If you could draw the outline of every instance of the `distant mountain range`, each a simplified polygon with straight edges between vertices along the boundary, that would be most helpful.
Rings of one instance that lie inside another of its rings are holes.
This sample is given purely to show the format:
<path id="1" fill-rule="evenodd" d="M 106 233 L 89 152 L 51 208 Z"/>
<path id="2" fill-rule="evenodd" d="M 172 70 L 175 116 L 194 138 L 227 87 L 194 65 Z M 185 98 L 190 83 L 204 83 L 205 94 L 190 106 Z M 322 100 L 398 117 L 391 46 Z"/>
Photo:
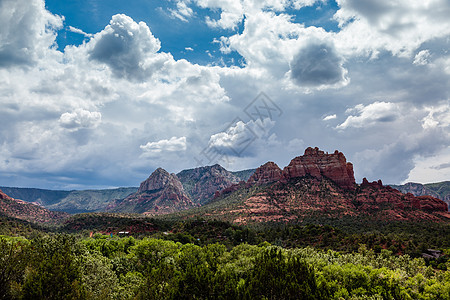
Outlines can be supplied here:
<path id="1" fill-rule="evenodd" d="M 55 190 L 51 190 L 31 188 L 1 187 L 0 188 L 6 194 L 14 198 L 19 199 L 36 204 L 51 210 L 62 211 L 73 214 L 78 213 L 92 212 L 104 210 L 111 200 L 116 199 L 122 199 L 131 194 L 137 191 L 138 187 L 130 187 L 113 189 L 72 191 Z"/>
<path id="2" fill-rule="evenodd" d="M 448 205 L 437 197 L 449 202 L 449 182 L 425 185 L 411 183 L 400 186 L 384 186 L 381 181 L 369 183 L 365 178 L 361 184 L 356 184 L 351 163 L 346 161 L 344 154 L 338 151 L 329 154 L 316 148 L 307 148 L 303 155 L 292 159 L 289 165 L 281 169 L 274 162 L 269 162 L 255 169 L 231 172 L 218 165 L 208 166 L 185 170 L 173 175 L 160 167 L 137 187 L 100 190 L 70 191 L 56 191 L 39 189 L 0 187 L 10 197 L 34 203 L 33 209 L 48 209 L 70 213 L 93 212 L 132 213 L 148 215 L 159 215 L 175 213 L 188 217 L 199 217 L 222 219 L 236 223 L 293 221 L 298 222 L 311 218 L 369 217 L 378 220 L 428 220 L 432 221 L 449 220 Z M 42 211 L 44 215 L 49 213 Z"/>
<path id="3" fill-rule="evenodd" d="M 65 218 L 70 215 L 64 212 L 59 212 L 51 211 L 40 206 L 35 204 L 12 198 L 0 190 L 0 216 L 5 216 L 19 219 L 33 222 L 46 223 L 52 223 Z"/>
<path id="4" fill-rule="evenodd" d="M 91 190 L 52 190 L 32 188 L 4 187 L 0 187 L 5 193 L 11 197 L 36 204 L 51 210 L 62 211 L 73 214 L 77 213 L 96 212 L 108 210 L 114 210 L 113 208 L 119 201 L 124 199 L 134 193 L 138 192 L 139 187 L 126 187 L 113 189 Z M 212 198 L 215 192 L 240 181 L 248 179 L 255 169 L 246 170 L 235 172 L 231 172 L 216 164 L 216 165 L 180 171 L 177 175 L 188 197 L 192 198 L 193 203 L 197 205 L 202 205 Z M 130 212 L 131 208 L 126 208 L 123 212 Z"/>
<path id="5" fill-rule="evenodd" d="M 106 209 L 109 212 L 118 212 L 125 213 L 129 212 L 155 215 L 171 213 L 179 211 L 202 206 L 212 200 L 215 194 L 228 187 L 247 179 L 255 170 L 249 170 L 232 173 L 216 163 L 216 165 L 184 170 L 177 174 L 170 174 L 160 167 L 152 173 L 148 179 L 141 183 L 139 190 L 135 193 L 130 195 L 124 199 L 118 199 L 111 202 Z"/>

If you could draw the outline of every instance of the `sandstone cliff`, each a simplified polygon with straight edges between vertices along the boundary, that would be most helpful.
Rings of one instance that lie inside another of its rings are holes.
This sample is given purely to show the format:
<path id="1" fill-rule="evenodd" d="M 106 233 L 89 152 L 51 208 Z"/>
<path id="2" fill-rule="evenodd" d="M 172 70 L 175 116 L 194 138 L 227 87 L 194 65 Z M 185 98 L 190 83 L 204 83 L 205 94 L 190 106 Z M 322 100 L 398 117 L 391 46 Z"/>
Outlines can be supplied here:
<path id="1" fill-rule="evenodd" d="M 318 179 L 325 177 L 331 180 L 343 188 L 351 190 L 355 188 L 355 181 L 353 169 L 353 165 L 347 161 L 343 153 L 336 150 L 333 154 L 329 154 L 316 148 L 309 147 L 305 151 L 304 155 L 294 158 L 289 165 L 284 168 L 283 173 L 285 179 L 288 179 L 302 177 L 306 175 L 310 175 Z"/>
<path id="2" fill-rule="evenodd" d="M 303 156 L 296 157 L 282 171 L 274 162 L 269 162 L 259 167 L 246 183 L 234 184 L 215 195 L 215 206 L 220 208 L 211 210 L 208 215 L 220 218 L 221 216 L 238 223 L 276 221 L 297 221 L 314 216 L 318 218 L 341 218 L 347 216 L 360 217 L 368 217 L 379 220 L 424 220 L 437 221 L 450 218 L 446 203 L 436 198 L 429 196 L 416 197 L 411 194 L 404 194 L 399 191 L 388 186 L 383 186 L 381 180 L 369 183 L 365 178 L 361 185 L 356 185 L 352 166 L 341 152 L 336 151 L 332 154 L 325 153 L 317 148 L 307 148 Z"/>

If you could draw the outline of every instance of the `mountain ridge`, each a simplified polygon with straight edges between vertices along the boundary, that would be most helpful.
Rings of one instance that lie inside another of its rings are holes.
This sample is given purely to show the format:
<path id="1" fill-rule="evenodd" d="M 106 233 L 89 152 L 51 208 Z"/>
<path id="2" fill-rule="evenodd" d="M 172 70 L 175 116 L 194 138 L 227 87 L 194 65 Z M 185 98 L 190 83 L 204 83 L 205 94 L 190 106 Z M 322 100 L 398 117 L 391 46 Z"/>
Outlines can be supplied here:
<path id="1" fill-rule="evenodd" d="M 441 200 L 430 196 L 424 196 L 416 197 L 411 194 L 404 194 L 397 190 L 388 186 L 384 186 L 381 181 L 368 182 L 364 177 L 362 184 L 356 184 L 353 173 L 353 165 L 347 162 L 344 155 L 337 150 L 332 154 L 325 153 L 317 148 L 307 148 L 304 155 L 292 159 L 289 165 L 282 170 L 274 162 L 269 162 L 259 167 L 247 182 L 242 182 L 229 187 L 216 194 L 214 202 L 202 208 L 197 210 L 201 216 L 222 219 L 236 223 L 281 221 L 286 222 L 294 221 L 301 222 L 303 218 L 313 215 L 331 218 L 339 218 L 347 215 L 369 217 L 377 219 L 414 220 L 423 220 L 438 221 L 450 218 L 447 204 Z"/>
<path id="2" fill-rule="evenodd" d="M 211 200 L 217 190 L 221 190 L 231 185 L 239 182 L 240 178 L 235 175 L 218 164 L 210 166 L 200 167 L 192 169 L 183 170 L 176 174 L 182 184 L 186 192 L 194 203 L 202 205 Z"/>
<path id="3" fill-rule="evenodd" d="M 429 195 L 437 198 L 442 200 L 447 203 L 450 208 L 450 181 L 445 181 L 441 182 L 424 184 L 411 182 L 406 183 L 402 185 L 394 185 L 390 184 L 390 186 L 399 190 L 404 193 L 410 193 L 416 196 L 422 196 Z"/>
<path id="4" fill-rule="evenodd" d="M 336 150 L 332 153 L 325 152 L 316 147 L 308 147 L 303 154 L 292 159 L 289 164 L 282 169 L 275 162 L 268 162 L 255 169 L 231 172 L 219 165 L 207 166 L 184 170 L 176 174 L 171 174 L 161 168 L 156 169 L 138 188 L 125 188 L 106 190 L 68 191 L 55 191 L 45 199 L 37 197 L 46 190 L 32 189 L 24 190 L 33 193 L 35 202 L 48 208 L 61 209 L 74 213 L 89 211 L 99 211 L 133 213 L 141 213 L 153 215 L 172 213 L 206 205 L 210 202 L 220 201 L 239 191 L 250 190 L 256 187 L 271 186 L 276 189 L 268 193 L 281 199 L 289 193 L 292 201 L 283 200 L 276 205 L 281 208 L 286 201 L 288 210 L 299 210 L 293 206 L 296 202 L 299 207 L 310 201 L 310 206 L 321 206 L 317 193 L 322 194 L 323 198 L 334 198 L 339 202 L 338 206 L 347 207 L 347 214 L 359 214 L 357 209 L 371 211 L 390 209 L 387 213 L 403 218 L 396 210 L 402 209 L 411 210 L 422 210 L 430 212 L 442 212 L 444 206 L 432 197 L 425 197 L 423 192 L 418 198 L 411 194 L 403 194 L 388 186 L 383 186 L 381 181 L 369 183 L 364 177 L 362 184 L 356 184 L 352 163 L 347 161 L 344 154 Z M 276 199 L 270 196 L 272 203 L 263 203 L 268 197 L 263 195 L 259 197 L 252 194 L 253 200 L 260 199 L 249 206 L 259 205 L 270 207 Z M 307 199 L 290 188 L 294 180 L 297 188 L 313 198 Z M 326 200 L 322 203 L 330 212 L 335 210 Z M 308 190 L 298 186 L 306 183 Z M 56 199 L 59 196 L 65 196 L 64 201 Z M 83 211 L 75 209 L 81 206 L 85 207 Z M 414 217 L 406 214 L 405 218 Z M 368 199 L 375 199 L 371 203 Z M 90 197 L 84 196 L 91 193 Z M 314 198 L 315 204 L 311 202 Z"/>
<path id="5" fill-rule="evenodd" d="M 140 213 L 152 215 L 172 213 L 173 212 L 195 207 L 195 205 L 185 192 L 183 186 L 175 173 L 170 173 L 161 168 L 158 168 L 145 180 L 141 183 L 137 192 L 130 195 L 124 199 L 119 199 L 110 203 L 105 210 L 112 212 L 131 213 Z"/>
<path id="6" fill-rule="evenodd" d="M 62 212 L 51 211 L 36 204 L 31 203 L 21 200 L 12 198 L 0 190 L 0 212 L 6 216 L 28 221 L 33 222 L 48 223 L 52 223 L 56 221 L 64 219 L 70 215 L 68 213 Z"/>

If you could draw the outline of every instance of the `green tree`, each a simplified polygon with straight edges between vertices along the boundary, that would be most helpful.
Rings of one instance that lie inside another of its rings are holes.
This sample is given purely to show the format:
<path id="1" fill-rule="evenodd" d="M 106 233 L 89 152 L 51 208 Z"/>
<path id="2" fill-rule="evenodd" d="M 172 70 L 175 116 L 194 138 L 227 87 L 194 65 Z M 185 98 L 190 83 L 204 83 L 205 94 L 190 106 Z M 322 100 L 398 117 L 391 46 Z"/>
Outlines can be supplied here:
<path id="1" fill-rule="evenodd" d="M 262 251 L 255 259 L 254 267 L 246 281 L 243 290 L 239 293 L 245 298 L 252 299 L 256 298 L 277 299 L 319 299 L 319 293 L 315 278 L 314 271 L 305 261 L 295 256 L 286 256 L 280 248 L 271 247 Z"/>
<path id="2" fill-rule="evenodd" d="M 31 241 L 31 245 L 28 249 L 29 261 L 29 268 L 26 274 L 23 289 L 23 299 L 81 299 L 85 298 L 85 293 L 81 283 L 81 275 L 75 260 L 74 249 L 75 241 L 74 237 L 66 235 L 57 235 L 52 237 L 37 238 Z"/>
<path id="3" fill-rule="evenodd" d="M 26 241 L 24 240 L 19 241 L 4 237 L 0 237 L 0 299 L 9 299 L 12 297 L 11 290 L 11 284 L 20 282 L 24 273 L 25 267 L 25 263 L 24 248 L 26 248 Z"/>

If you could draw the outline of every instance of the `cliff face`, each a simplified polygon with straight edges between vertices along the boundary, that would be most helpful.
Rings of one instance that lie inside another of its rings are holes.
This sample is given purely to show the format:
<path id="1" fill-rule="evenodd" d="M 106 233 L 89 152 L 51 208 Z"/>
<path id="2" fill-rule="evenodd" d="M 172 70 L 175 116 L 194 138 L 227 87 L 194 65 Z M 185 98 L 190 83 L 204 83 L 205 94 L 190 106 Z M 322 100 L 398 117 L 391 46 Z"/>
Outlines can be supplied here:
<path id="1" fill-rule="evenodd" d="M 177 176 L 174 174 L 170 174 L 162 168 L 159 168 L 150 175 L 150 177 L 141 183 L 138 192 L 130 195 L 122 200 L 118 200 L 110 204 L 107 208 L 107 210 L 115 212 L 137 213 L 141 213 L 153 215 L 160 214 L 165 214 L 187 209 L 191 208 L 195 206 L 184 191 L 183 187 Z"/>
<path id="2" fill-rule="evenodd" d="M 172 186 L 178 190 L 184 190 L 181 183 L 175 174 L 170 174 L 165 170 L 161 168 L 157 168 L 145 181 L 141 182 L 140 186 L 137 193 L 142 193 L 147 191 L 151 191 L 163 189 L 168 186 Z"/>
<path id="3" fill-rule="evenodd" d="M 344 154 L 336 150 L 333 154 L 325 153 L 317 148 L 308 147 L 305 151 L 304 155 L 294 158 L 289 165 L 284 168 L 283 173 L 285 179 L 297 178 L 310 175 L 318 179 L 325 177 L 330 179 L 341 187 L 345 189 L 351 190 L 355 189 L 355 181 L 353 169 L 353 165 L 346 161 Z"/>
<path id="4" fill-rule="evenodd" d="M 271 183 L 282 180 L 284 179 L 284 175 L 282 170 L 278 167 L 278 165 L 273 162 L 268 162 L 258 168 L 257 168 L 253 175 L 252 174 L 246 183 L 250 186 L 257 184 L 255 185 L 263 185 Z"/>
<path id="5" fill-rule="evenodd" d="M 416 197 L 411 194 L 404 194 L 399 191 L 388 186 L 383 186 L 381 180 L 369 183 L 365 178 L 360 186 L 355 183 L 352 164 L 347 162 L 345 156 L 340 152 L 336 151 L 332 154 L 325 153 L 317 148 L 307 148 L 303 156 L 296 157 L 282 171 L 274 162 L 269 162 L 259 167 L 246 183 L 235 184 L 225 189 L 220 193 L 216 193 L 215 202 L 217 208 L 223 203 L 223 208 L 207 213 L 216 217 L 225 216 L 236 223 L 301 220 L 313 216 L 320 218 L 341 218 L 345 216 L 367 216 L 380 220 L 423 220 L 438 221 L 444 218 L 450 218 L 445 202 L 430 196 L 424 196 Z M 231 206 L 228 203 L 240 203 Z"/>
<path id="6" fill-rule="evenodd" d="M 320 180 L 323 178 L 329 179 L 345 190 L 354 190 L 356 186 L 352 164 L 346 161 L 344 154 L 336 150 L 333 154 L 329 154 L 316 148 L 308 147 L 303 156 L 299 156 L 291 160 L 290 164 L 282 170 L 273 162 L 269 162 L 257 168 L 253 175 L 247 180 L 246 187 L 250 187 L 256 185 L 265 185 L 276 182 L 281 182 L 285 183 L 292 179 L 310 176 Z M 239 183 L 227 188 L 223 192 L 229 193 L 240 188 L 243 184 Z M 222 193 L 216 193 L 215 198 L 217 198 Z"/>
<path id="7" fill-rule="evenodd" d="M 415 196 L 411 193 L 404 194 L 398 190 L 388 186 L 384 186 L 380 180 L 369 183 L 365 177 L 362 183 L 358 188 L 356 197 L 354 202 L 360 210 L 370 211 L 377 210 L 381 208 L 388 208 L 394 210 L 421 210 L 429 212 L 447 212 L 448 208 L 446 202 L 431 196 Z"/>
<path id="8" fill-rule="evenodd" d="M 5 215 L 16 218 L 33 222 L 50 223 L 58 221 L 63 219 L 69 216 L 69 214 L 63 212 L 59 212 L 51 211 L 40 206 L 10 197 L 4 193 L 0 189 L 0 212 Z"/>
<path id="9" fill-rule="evenodd" d="M 184 170 L 177 174 L 178 177 L 183 185 L 185 192 L 189 195 L 191 200 L 196 204 L 203 205 L 213 198 L 216 191 L 219 191 L 239 182 L 239 178 L 219 165 L 217 165 L 196 168 L 194 169 Z"/>
<path id="10" fill-rule="evenodd" d="M 450 181 L 443 182 L 433 183 L 428 184 L 412 183 L 410 182 L 403 185 L 391 185 L 391 187 L 397 189 L 403 193 L 410 193 L 416 196 L 431 196 L 442 200 L 450 206 Z"/>

